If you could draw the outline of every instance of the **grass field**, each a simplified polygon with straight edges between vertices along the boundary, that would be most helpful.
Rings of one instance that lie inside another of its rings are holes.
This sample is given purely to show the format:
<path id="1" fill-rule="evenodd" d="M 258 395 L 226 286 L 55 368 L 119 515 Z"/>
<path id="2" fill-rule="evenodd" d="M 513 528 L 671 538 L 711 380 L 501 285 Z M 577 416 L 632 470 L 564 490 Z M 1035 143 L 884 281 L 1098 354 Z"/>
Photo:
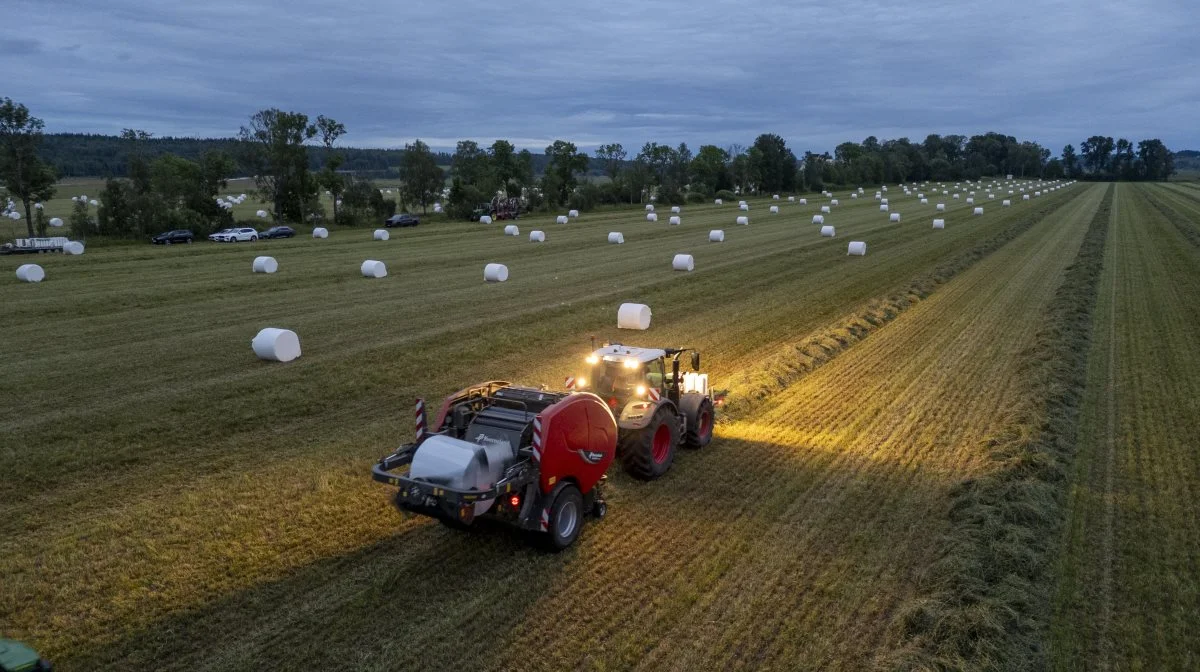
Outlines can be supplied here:
<path id="1" fill-rule="evenodd" d="M 845 197 L 827 218 L 839 235 L 822 239 L 809 219 L 828 200 L 810 196 L 808 206 L 753 202 L 750 227 L 735 226 L 736 206 L 685 206 L 682 227 L 646 223 L 638 210 L 593 213 L 563 227 L 544 216 L 520 221 L 521 237 L 503 237 L 496 225 L 421 226 L 372 243 L 369 230 L 337 230 L 330 238 L 91 250 L 82 257 L 40 257 L 49 279 L 38 286 L 11 281 L 17 259 L 0 259 L 3 298 L 0 442 L 0 632 L 32 641 L 66 670 L 123 666 L 186 670 L 270 667 L 571 669 L 859 669 L 948 660 L 983 665 L 979 652 L 946 653 L 946 632 L 913 623 L 953 579 L 931 574 L 957 535 L 960 486 L 1003 472 L 988 448 L 1041 408 L 1044 381 L 1029 366 L 1108 194 L 1110 185 L 1076 185 L 1009 208 L 987 201 L 983 218 L 946 196 L 946 230 L 930 230 L 933 209 L 891 190 L 904 222 L 890 225 L 873 200 Z M 610 515 L 563 555 L 544 555 L 504 527 L 462 535 L 422 519 L 400 518 L 369 474 L 370 464 L 409 435 L 412 398 L 435 398 L 474 380 L 501 378 L 554 385 L 576 369 L 591 336 L 639 344 L 698 346 L 717 387 L 730 389 L 730 404 L 711 448 L 682 455 L 666 478 L 649 484 L 611 473 Z M 1118 188 L 1112 238 L 1194 268 L 1197 251 L 1182 233 L 1195 191 L 1174 186 Z M 1097 566 L 1089 542 L 1105 512 L 1079 490 L 1093 479 L 1084 431 L 1061 562 L 1063 575 L 1084 581 Z M 1144 586 L 1136 611 L 1112 600 L 1110 634 L 1172 622 L 1196 593 L 1195 555 L 1174 573 L 1191 590 L 1171 613 L 1143 599 L 1165 582 L 1117 562 L 1113 581 Z M 1072 661 L 1076 649 L 1102 660 L 1116 649 L 1089 650 L 1078 615 L 1095 607 L 1066 581 L 1057 592 L 1054 623 L 1030 629 Z M 1194 461 L 1180 453 L 1195 433 L 1155 434 L 1152 427 L 1132 441 L 1155 444 L 1163 462 L 1131 469 L 1132 479 L 1171 479 L 1180 494 L 1196 486 Z M 287 366 L 260 363 L 246 346 L 261 326 L 291 327 L 300 334 L 305 356 Z M 1186 533 L 1161 539 L 1156 554 L 1178 554 L 1196 541 L 1195 509 L 1152 498 L 1144 506 Z M 1175 298 L 1177 338 L 1159 344 L 1181 362 L 1198 325 L 1183 286 L 1148 283 Z M 617 304 L 644 301 L 655 310 L 651 332 L 631 335 L 613 329 Z M 1092 357 L 1080 427 L 1103 415 L 1092 398 L 1103 375 Z M 1133 529 L 1113 536 L 1113 552 L 1151 552 Z M 509 265 L 510 282 L 487 286 L 480 275 L 489 260 Z M 367 257 L 387 262 L 389 277 L 365 281 L 357 267 Z M 280 260 L 279 274 L 252 275 L 249 262 L 265 252 Z M 694 254 L 698 269 L 690 275 L 669 270 L 675 252 Z M 1180 422 L 1190 407 L 1159 391 L 1160 408 Z M 1196 636 L 1176 628 L 1164 642 L 1195 653 Z M 1165 357 L 1179 386 L 1193 385 L 1187 365 Z M 851 239 L 869 242 L 866 258 L 844 255 Z M 1190 658 L 1131 655 L 1123 659 L 1183 663 Z M 548 232 L 544 246 L 526 242 L 533 227 Z M 625 233 L 625 246 L 602 243 L 614 229 Z M 707 243 L 710 228 L 724 228 L 726 243 Z M 1101 295 L 1095 323 L 1109 313 Z"/>

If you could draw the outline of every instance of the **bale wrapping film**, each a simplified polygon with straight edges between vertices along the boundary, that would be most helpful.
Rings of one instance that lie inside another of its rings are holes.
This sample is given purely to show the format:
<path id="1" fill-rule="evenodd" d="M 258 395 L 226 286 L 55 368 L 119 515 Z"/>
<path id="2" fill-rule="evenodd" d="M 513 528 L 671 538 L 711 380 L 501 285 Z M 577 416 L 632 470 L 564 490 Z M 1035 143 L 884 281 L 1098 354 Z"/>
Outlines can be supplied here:
<path id="1" fill-rule="evenodd" d="M 328 238 L 329 234 L 328 230 L 323 227 L 317 227 L 313 229 L 312 236 L 315 239 L 324 239 Z"/>
<path id="2" fill-rule="evenodd" d="M 386 277 L 387 273 L 386 267 L 383 262 L 376 260 L 367 260 L 361 263 L 360 269 L 363 276 L 369 278 L 381 278 Z"/>
<path id="3" fill-rule="evenodd" d="M 975 207 L 973 211 L 973 215 L 978 216 L 983 215 L 984 213 L 984 208 L 982 207 Z"/>
<path id="4" fill-rule="evenodd" d="M 390 237 L 390 233 L 385 229 L 376 229 L 373 234 L 373 239 L 377 241 L 387 241 Z"/>
<path id="5" fill-rule="evenodd" d="M 934 219 L 932 225 L 934 229 L 945 229 L 945 219 Z"/>
<path id="6" fill-rule="evenodd" d="M 813 215 L 812 222 L 814 224 L 824 224 L 824 219 L 823 215 Z"/>
<path id="7" fill-rule="evenodd" d="M 694 260 L 692 255 L 679 253 L 675 255 L 672 262 L 673 269 L 677 271 L 685 271 L 689 272 L 694 270 Z"/>
<path id="8" fill-rule="evenodd" d="M 821 227 L 820 232 L 821 236 L 826 237 L 835 237 L 835 227 L 831 225 L 826 225 Z"/>
<path id="9" fill-rule="evenodd" d="M 64 226 L 64 222 L 61 218 L 55 217 L 49 220 L 49 226 L 54 227 L 60 227 Z"/>
<path id="10" fill-rule="evenodd" d="M 497 263 L 489 263 L 485 265 L 484 276 L 485 281 L 489 283 L 504 282 L 508 279 L 509 272 L 505 265 Z"/>
<path id="11" fill-rule="evenodd" d="M 45 274 L 44 270 L 40 265 L 34 264 L 23 264 L 16 269 L 16 277 L 21 281 L 31 283 L 39 283 L 45 278 Z"/>
<path id="12" fill-rule="evenodd" d="M 68 241 L 63 247 L 64 254 L 77 256 L 84 254 L 85 248 L 84 244 L 79 241 Z"/>
<path id="13" fill-rule="evenodd" d="M 744 226 L 749 224 L 749 219 L 745 216 L 740 216 L 736 218 L 736 224 Z"/>
<path id="14" fill-rule="evenodd" d="M 519 236 L 519 227 L 516 225 L 506 225 L 504 229 L 504 235 L 509 236 Z"/>
<path id="15" fill-rule="evenodd" d="M 301 356 L 301 348 L 297 334 L 291 330 L 269 327 L 261 330 L 252 340 L 251 345 L 254 352 L 260 359 L 268 361 L 286 362 L 291 361 Z"/>
<path id="16" fill-rule="evenodd" d="M 569 221 L 569 217 L 564 215 L 556 216 L 556 224 L 567 224 Z"/>
<path id="17" fill-rule="evenodd" d="M 897 213 L 891 213 L 889 217 L 890 222 L 901 222 L 901 217 L 900 213 L 896 212 Z"/>
<path id="18" fill-rule="evenodd" d="M 848 246 L 848 256 L 865 256 L 867 248 L 867 244 L 863 241 L 851 241 Z"/>
<path id="19" fill-rule="evenodd" d="M 278 267 L 276 259 L 270 256 L 258 256 L 253 260 L 252 267 L 252 273 L 259 273 L 272 274 L 277 271 Z"/>
<path id="20" fill-rule="evenodd" d="M 530 242 L 545 242 L 545 233 L 540 230 L 535 230 L 530 232 L 529 239 Z"/>
<path id="21" fill-rule="evenodd" d="M 649 221 L 654 222 L 658 221 L 657 214 L 653 212 L 646 213 L 646 220 Z"/>
<path id="22" fill-rule="evenodd" d="M 723 230 L 710 230 L 709 235 L 709 242 L 724 242 L 724 234 Z"/>
<path id="23" fill-rule="evenodd" d="M 610 232 L 608 235 L 608 242 L 611 244 L 623 244 L 624 242 L 623 234 L 620 232 Z"/>
<path id="24" fill-rule="evenodd" d="M 617 328 L 624 329 L 645 330 L 649 328 L 651 323 L 652 315 L 651 309 L 646 304 L 630 303 L 622 303 L 618 310 L 618 321 Z"/>
<path id="25" fill-rule="evenodd" d="M 578 218 L 579 216 L 579 211 L 575 209 L 571 209 L 568 213 L 568 217 L 571 218 Z"/>
<path id="26" fill-rule="evenodd" d="M 484 215 L 479 218 L 479 223 L 484 224 L 492 224 L 493 222 L 492 218 L 488 215 Z"/>
<path id="27" fill-rule="evenodd" d="M 773 214 L 778 214 L 779 212 L 779 207 L 775 205 L 771 205 L 769 208 L 769 212 Z"/>
<path id="28" fill-rule="evenodd" d="M 678 216 L 671 216 L 669 219 L 669 224 L 673 226 L 677 226 L 681 224 L 681 218 Z"/>

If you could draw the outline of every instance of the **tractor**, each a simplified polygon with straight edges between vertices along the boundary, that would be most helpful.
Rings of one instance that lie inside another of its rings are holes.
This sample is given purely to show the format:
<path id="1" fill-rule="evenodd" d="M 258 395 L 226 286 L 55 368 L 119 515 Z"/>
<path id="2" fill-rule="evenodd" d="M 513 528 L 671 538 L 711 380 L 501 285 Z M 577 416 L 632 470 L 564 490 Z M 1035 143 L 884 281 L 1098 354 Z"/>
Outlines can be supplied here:
<path id="1" fill-rule="evenodd" d="M 619 428 L 617 454 L 625 470 L 634 477 L 646 480 L 656 479 L 666 473 L 672 465 L 677 445 L 698 450 L 712 441 L 714 418 L 714 399 L 709 387 L 707 374 L 700 373 L 700 352 L 685 348 L 646 348 L 609 344 L 592 352 L 586 359 L 587 369 L 585 373 L 566 379 L 566 388 L 590 392 L 602 398 L 616 416 Z M 680 356 L 691 352 L 691 372 L 680 374 Z"/>
<path id="2" fill-rule="evenodd" d="M 714 408 L 706 374 L 699 373 L 700 353 L 686 349 L 635 348 L 617 344 L 596 349 L 587 357 L 588 373 L 566 379 L 566 392 L 519 386 L 501 380 L 478 383 L 447 396 L 429 427 L 423 400 L 416 401 L 414 440 L 382 458 L 371 470 L 374 480 L 397 488 L 393 501 L 399 510 L 433 517 L 450 528 L 467 528 L 482 517 L 496 519 L 534 534 L 542 544 L 557 552 L 575 543 L 586 515 L 602 519 L 607 511 L 603 491 L 608 466 L 618 458 L 633 477 L 648 480 L 662 476 L 671 466 L 677 445 L 700 449 L 712 440 Z M 690 351 L 693 371 L 680 376 L 680 356 Z"/>

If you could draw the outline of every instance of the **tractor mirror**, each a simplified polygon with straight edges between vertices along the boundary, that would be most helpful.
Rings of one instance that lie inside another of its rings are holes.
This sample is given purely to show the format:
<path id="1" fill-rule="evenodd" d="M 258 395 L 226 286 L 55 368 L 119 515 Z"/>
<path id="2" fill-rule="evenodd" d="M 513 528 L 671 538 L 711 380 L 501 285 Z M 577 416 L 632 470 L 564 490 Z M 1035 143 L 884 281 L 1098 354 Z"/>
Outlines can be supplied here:
<path id="1" fill-rule="evenodd" d="M 700 371 L 700 352 L 693 351 L 691 355 L 691 363 L 693 371 Z"/>

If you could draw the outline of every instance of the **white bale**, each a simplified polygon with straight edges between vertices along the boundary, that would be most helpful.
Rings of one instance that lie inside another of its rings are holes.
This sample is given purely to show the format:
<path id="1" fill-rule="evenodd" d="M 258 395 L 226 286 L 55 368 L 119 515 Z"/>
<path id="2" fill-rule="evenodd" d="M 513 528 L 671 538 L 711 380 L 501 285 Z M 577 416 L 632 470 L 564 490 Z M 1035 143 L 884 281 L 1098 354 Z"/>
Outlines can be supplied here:
<path id="1" fill-rule="evenodd" d="M 252 340 L 251 345 L 254 352 L 260 359 L 268 361 L 286 362 L 291 361 L 301 356 L 301 348 L 297 334 L 291 330 L 269 327 L 261 330 Z"/>
<path id="2" fill-rule="evenodd" d="M 984 208 L 982 207 L 975 207 L 973 211 L 973 215 L 977 216 L 985 214 L 984 213 Z"/>
<path id="3" fill-rule="evenodd" d="M 575 209 L 571 209 L 568 213 L 568 217 L 573 218 L 578 218 L 579 216 L 579 211 Z"/>
<path id="4" fill-rule="evenodd" d="M 442 206 L 439 204 L 434 204 L 433 208 L 433 212 L 436 214 L 440 214 L 444 211 L 443 210 Z"/>
<path id="5" fill-rule="evenodd" d="M 772 198 L 774 199 L 772 200 L 780 200 L 780 196 L 778 194 L 774 194 Z"/>
<path id="6" fill-rule="evenodd" d="M 10 219 L 15 221 L 21 219 L 21 214 L 18 212 L 14 211 L 9 213 L 9 215 L 8 215 Z"/>
<path id="7" fill-rule="evenodd" d="M 974 198 L 970 197 L 969 196 L 966 200 L 966 204 L 971 205 L 975 204 L 974 203 Z"/>
<path id="8" fill-rule="evenodd" d="M 94 199 L 92 199 L 88 201 L 89 205 L 94 207 L 99 205 L 98 201 Z"/>
<path id="9" fill-rule="evenodd" d="M 714 204 L 717 205 L 722 205 L 723 203 L 723 199 L 718 198 L 714 200 Z"/>
<path id="10" fill-rule="evenodd" d="M 269 215 L 268 214 L 265 210 L 256 210 L 256 216 L 260 218 L 265 218 Z"/>
<path id="11" fill-rule="evenodd" d="M 739 210 L 744 211 L 748 211 L 749 209 L 749 205 L 745 203 L 743 203 L 739 205 Z"/>
<path id="12" fill-rule="evenodd" d="M 651 309 L 646 304 L 628 303 L 622 303 L 618 310 L 618 321 L 617 328 L 624 329 L 645 330 L 649 328 L 651 323 L 652 315 Z"/>
<path id="13" fill-rule="evenodd" d="M 620 232 L 610 232 L 608 235 L 608 242 L 611 244 L 623 244 L 624 242 L 623 234 Z"/>
<path id="14" fill-rule="evenodd" d="M 958 193 L 954 193 L 952 197 L 957 200 L 958 199 L 960 199 L 960 194 Z"/>
<path id="15" fill-rule="evenodd" d="M 484 274 L 485 281 L 489 283 L 504 282 L 508 279 L 509 272 L 506 265 L 497 263 L 489 263 L 485 265 Z"/>
<path id="16" fill-rule="evenodd" d="M 883 205 L 888 205 L 890 204 L 889 199 L 885 198 L 881 198 L 879 202 Z"/>
<path id="17" fill-rule="evenodd" d="M 723 230 L 710 230 L 709 235 L 709 242 L 724 242 L 724 234 Z"/>
<path id="18" fill-rule="evenodd" d="M 646 204 L 644 209 L 648 212 L 654 212 L 655 208 L 656 207 L 652 204 Z"/>
<path id="19" fill-rule="evenodd" d="M 813 224 L 824 224 L 824 219 L 823 215 L 818 214 L 813 216 L 812 221 Z"/>
<path id="20" fill-rule="evenodd" d="M 1002 206 L 1005 207 L 1010 207 L 1012 202 L 1008 199 L 1004 199 L 1002 202 Z"/>
<path id="21" fill-rule="evenodd" d="M 390 237 L 390 233 L 385 229 L 376 229 L 373 234 L 373 239 L 379 241 L 387 241 Z"/>
<path id="22" fill-rule="evenodd" d="M 848 256 L 865 256 L 867 248 L 867 244 L 863 241 L 851 241 L 848 246 Z"/>
<path id="23" fill-rule="evenodd" d="M 769 207 L 769 212 L 773 214 L 778 214 L 779 212 L 779 207 L 774 205 L 773 205 Z"/>
<path id="24" fill-rule="evenodd" d="M 886 193 L 888 191 L 888 187 L 885 185 L 883 186 L 882 187 L 882 191 Z"/>
<path id="25" fill-rule="evenodd" d="M 851 194 L 851 198 L 853 199 L 857 199 L 859 195 L 857 192 L 852 192 Z"/>
<path id="26" fill-rule="evenodd" d="M 836 206 L 840 205 L 840 203 L 838 199 L 832 199 L 830 203 L 831 206 Z"/>
<path id="27" fill-rule="evenodd" d="M 44 205 L 40 202 L 36 202 L 33 207 L 38 210 L 42 210 L 44 209 Z"/>
<path id="28" fill-rule="evenodd" d="M 933 219 L 933 229 L 945 229 L 945 219 Z"/>
<path id="29" fill-rule="evenodd" d="M 820 231 L 820 235 L 824 237 L 835 237 L 835 227 L 831 225 L 826 225 L 821 227 Z"/>
<path id="30" fill-rule="evenodd" d="M 788 199 L 786 199 L 790 202 L 795 202 L 796 199 L 795 196 L 788 196 Z"/>
<path id="31" fill-rule="evenodd" d="M 519 236 L 519 226 L 510 224 L 504 227 L 504 235 L 509 236 Z"/>
<path id="32" fill-rule="evenodd" d="M 60 227 L 64 226 L 64 222 L 61 218 L 55 217 L 49 220 L 49 226 L 54 227 Z"/>
<path id="33" fill-rule="evenodd" d="M 360 269 L 363 276 L 369 278 L 381 278 L 386 277 L 387 273 L 386 266 L 382 261 L 374 260 L 366 260 L 361 264 Z"/>
<path id="34" fill-rule="evenodd" d="M 669 219 L 669 225 L 676 226 L 681 224 L 681 216 L 671 216 Z"/>
<path id="35" fill-rule="evenodd" d="M 749 221 L 748 217 L 744 216 L 740 216 L 736 218 L 736 225 L 748 225 Z"/>
<path id="36" fill-rule="evenodd" d="M 901 222 L 901 214 L 897 212 L 895 213 L 891 213 L 889 217 L 890 222 Z"/>
<path id="37" fill-rule="evenodd" d="M 945 204 L 943 203 L 937 203 L 936 206 L 936 210 L 940 212 L 944 212 L 945 210 Z"/>
<path id="38" fill-rule="evenodd" d="M 39 283 L 44 279 L 45 275 L 44 269 L 40 265 L 34 264 L 23 264 L 16 269 L 16 277 L 21 281 L 31 283 Z"/>
<path id="39" fill-rule="evenodd" d="M 78 256 L 84 254 L 85 248 L 84 244 L 80 241 L 69 241 L 63 245 L 63 250 L 64 254 Z"/>
<path id="40" fill-rule="evenodd" d="M 747 201 L 743 200 L 740 200 L 739 203 L 739 207 L 748 205 Z"/>
<path id="41" fill-rule="evenodd" d="M 270 274 L 277 272 L 278 266 L 276 259 L 270 256 L 258 256 L 253 260 L 252 267 L 252 272 Z"/>
<path id="42" fill-rule="evenodd" d="M 989 200 L 993 200 L 995 199 L 995 195 L 992 193 L 988 193 L 987 195 L 987 199 Z"/>
<path id="43" fill-rule="evenodd" d="M 556 217 L 556 224 L 566 224 L 570 221 L 568 216 L 561 215 Z"/>
<path id="44" fill-rule="evenodd" d="M 806 198 L 802 198 L 800 199 L 799 200 L 799 204 L 803 205 L 807 205 L 807 200 Z"/>
<path id="45" fill-rule="evenodd" d="M 673 269 L 679 271 L 685 271 L 689 272 L 694 270 L 694 260 L 692 255 L 680 253 L 674 256 L 672 263 Z"/>
<path id="46" fill-rule="evenodd" d="M 658 221 L 657 214 L 653 212 L 646 213 L 646 220 L 649 221 L 654 222 Z"/>
<path id="47" fill-rule="evenodd" d="M 1042 192 L 1040 191 L 1035 191 L 1034 194 L 1035 197 L 1040 197 L 1042 194 Z"/>
<path id="48" fill-rule="evenodd" d="M 493 221 L 490 215 L 484 215 L 479 218 L 479 223 L 484 224 L 492 224 Z"/>
<path id="49" fill-rule="evenodd" d="M 822 213 L 828 214 L 832 212 L 830 206 L 821 206 L 820 211 Z"/>
<path id="50" fill-rule="evenodd" d="M 672 206 L 671 209 L 671 213 L 677 214 L 681 213 L 681 209 L 680 206 Z"/>
<path id="51" fill-rule="evenodd" d="M 312 236 L 315 239 L 324 239 L 328 238 L 329 234 L 328 230 L 323 227 L 317 227 L 313 229 Z"/>
<path id="52" fill-rule="evenodd" d="M 885 204 L 881 204 L 879 207 L 879 211 L 882 212 L 888 212 L 889 210 L 889 205 Z"/>
<path id="53" fill-rule="evenodd" d="M 530 232 L 529 239 L 530 242 L 545 242 L 545 233 L 539 230 L 535 230 Z"/>
<path id="54" fill-rule="evenodd" d="M 1029 199 L 1030 201 L 1030 196 L 1029 194 L 1025 194 L 1022 196 L 1022 200 L 1028 201 Z"/>
<path id="55" fill-rule="evenodd" d="M 921 198 L 920 200 L 920 204 L 925 205 L 929 204 L 928 203 L 928 199 L 926 198 Z"/>

